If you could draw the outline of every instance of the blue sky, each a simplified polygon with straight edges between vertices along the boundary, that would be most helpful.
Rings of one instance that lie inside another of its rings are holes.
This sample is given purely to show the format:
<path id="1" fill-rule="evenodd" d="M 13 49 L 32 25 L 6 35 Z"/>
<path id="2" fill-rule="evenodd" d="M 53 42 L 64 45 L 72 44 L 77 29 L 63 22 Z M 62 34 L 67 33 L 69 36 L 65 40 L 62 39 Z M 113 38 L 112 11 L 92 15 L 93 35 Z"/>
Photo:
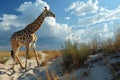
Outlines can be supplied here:
<path id="1" fill-rule="evenodd" d="M 0 3 L 0 50 L 9 50 L 11 49 L 10 42 L 10 38 L 13 33 L 24 28 L 25 26 L 33 21 L 40 15 L 46 5 L 56 16 L 56 18 L 46 18 L 43 23 L 41 28 L 36 32 L 38 37 L 37 46 L 38 49 L 60 49 L 62 44 L 67 40 L 69 39 L 72 41 L 77 41 L 81 43 L 83 42 L 86 43 L 90 42 L 91 40 L 95 38 L 103 40 L 105 40 L 109 38 L 113 38 L 114 35 L 116 31 L 120 26 L 120 0 L 66 0 L 40 0 L 1 0 Z"/>

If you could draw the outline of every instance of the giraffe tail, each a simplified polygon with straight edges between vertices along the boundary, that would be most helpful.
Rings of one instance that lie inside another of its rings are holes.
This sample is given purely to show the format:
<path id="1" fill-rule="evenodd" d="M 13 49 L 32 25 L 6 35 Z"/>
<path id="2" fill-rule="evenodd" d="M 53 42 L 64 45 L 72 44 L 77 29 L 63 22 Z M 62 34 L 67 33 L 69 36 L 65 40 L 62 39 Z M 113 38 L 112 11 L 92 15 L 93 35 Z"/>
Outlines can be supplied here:
<path id="1" fill-rule="evenodd" d="M 15 54 L 13 50 L 11 50 L 11 51 L 11 56 L 14 60 Z"/>

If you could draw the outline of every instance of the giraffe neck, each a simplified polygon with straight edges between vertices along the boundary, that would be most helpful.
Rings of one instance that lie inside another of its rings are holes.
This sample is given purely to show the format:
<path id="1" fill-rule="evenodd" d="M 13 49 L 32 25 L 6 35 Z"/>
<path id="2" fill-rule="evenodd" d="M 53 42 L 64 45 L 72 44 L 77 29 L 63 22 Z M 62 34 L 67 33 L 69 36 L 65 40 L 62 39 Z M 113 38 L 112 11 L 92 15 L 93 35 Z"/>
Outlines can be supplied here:
<path id="1" fill-rule="evenodd" d="M 41 25 L 43 22 L 45 18 L 42 13 L 39 17 L 38 15 L 38 18 L 30 24 L 25 27 L 25 31 L 26 30 L 31 34 L 35 33 L 41 26 Z"/>

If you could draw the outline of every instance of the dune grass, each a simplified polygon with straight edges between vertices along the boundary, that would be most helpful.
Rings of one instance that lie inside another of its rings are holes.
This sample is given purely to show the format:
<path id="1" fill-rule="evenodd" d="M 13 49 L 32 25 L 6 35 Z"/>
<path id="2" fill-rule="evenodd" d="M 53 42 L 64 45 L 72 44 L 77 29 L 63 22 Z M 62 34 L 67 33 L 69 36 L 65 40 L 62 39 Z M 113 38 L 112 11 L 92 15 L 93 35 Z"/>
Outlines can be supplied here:
<path id="1" fill-rule="evenodd" d="M 72 43 L 69 39 L 66 43 L 65 41 L 65 44 L 61 52 L 62 52 L 63 59 L 65 68 L 66 68 L 67 71 L 67 68 L 70 72 L 72 68 L 74 70 L 75 68 L 75 70 L 79 68 L 81 65 L 81 68 L 84 64 L 84 62 L 88 57 L 91 53 L 90 52 L 90 46 L 86 44 L 82 43 L 83 44 L 80 44 L 76 42 Z"/>
<path id="2" fill-rule="evenodd" d="M 47 54 L 47 60 L 52 60 L 63 55 L 61 54 L 60 50 L 43 50 L 42 52 L 46 54 Z M 11 58 L 10 52 L 11 53 L 10 51 L 0 51 L 0 63 L 4 63 L 10 58 Z M 21 57 L 25 57 L 25 51 L 19 51 L 18 56 Z M 29 55 L 29 59 L 35 57 L 34 53 L 31 49 L 30 51 Z M 38 58 L 41 59 L 41 54 L 38 54 Z M 46 62 L 42 63 L 46 65 L 48 63 Z"/>
<path id="3" fill-rule="evenodd" d="M 52 60 L 62 56 L 62 54 L 60 50 L 43 50 L 42 52 L 47 54 L 47 58 L 48 60 Z"/>

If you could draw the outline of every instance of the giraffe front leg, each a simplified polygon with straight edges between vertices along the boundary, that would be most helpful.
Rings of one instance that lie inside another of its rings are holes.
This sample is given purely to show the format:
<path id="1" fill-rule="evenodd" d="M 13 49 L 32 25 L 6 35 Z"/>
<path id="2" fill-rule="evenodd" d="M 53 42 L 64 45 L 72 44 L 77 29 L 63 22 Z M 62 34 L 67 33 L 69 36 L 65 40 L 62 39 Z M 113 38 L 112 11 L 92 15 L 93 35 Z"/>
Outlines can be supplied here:
<path id="1" fill-rule="evenodd" d="M 26 46 L 26 59 L 25 66 L 25 70 L 27 67 L 27 60 L 29 57 L 29 52 L 30 46 L 28 46 L 30 45 Z"/>
<path id="2" fill-rule="evenodd" d="M 34 50 L 35 57 L 37 64 L 38 68 L 39 66 L 38 57 L 36 49 L 36 46 L 34 42 L 33 46 L 33 50 Z"/>

